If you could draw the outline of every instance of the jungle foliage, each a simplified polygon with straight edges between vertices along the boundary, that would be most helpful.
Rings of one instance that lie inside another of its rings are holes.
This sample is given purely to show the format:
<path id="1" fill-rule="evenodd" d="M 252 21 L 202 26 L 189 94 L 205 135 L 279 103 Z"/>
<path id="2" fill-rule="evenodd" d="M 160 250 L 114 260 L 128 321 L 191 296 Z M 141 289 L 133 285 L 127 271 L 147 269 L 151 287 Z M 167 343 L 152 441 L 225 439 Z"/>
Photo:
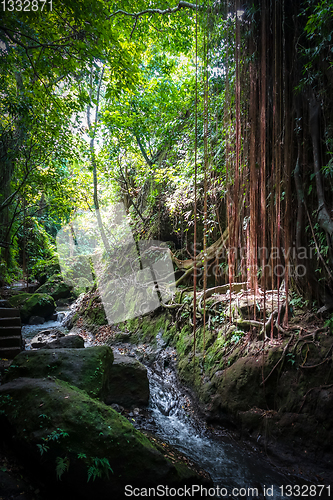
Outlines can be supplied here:
<path id="1" fill-rule="evenodd" d="M 228 227 L 227 244 L 214 259 L 214 273 L 209 272 L 212 262 L 205 262 L 206 273 L 199 285 L 246 281 L 255 289 L 284 288 L 288 295 L 290 287 L 320 305 L 331 306 L 333 293 L 332 265 L 333 261 L 333 126 L 332 78 L 333 72 L 333 8 L 329 0 L 298 0 L 287 2 L 225 0 L 195 4 L 181 1 L 170 8 L 166 1 L 72 2 L 65 0 L 51 11 L 46 8 L 41 12 L 4 12 L 0 26 L 0 91 L 1 95 L 0 152 L 0 210 L 1 282 L 6 283 L 21 276 L 37 276 L 39 268 L 56 259 L 55 237 L 62 225 L 74 219 L 80 211 L 103 207 L 118 201 L 124 203 L 136 239 L 154 238 L 169 241 L 177 259 L 188 258 L 217 241 Z"/>

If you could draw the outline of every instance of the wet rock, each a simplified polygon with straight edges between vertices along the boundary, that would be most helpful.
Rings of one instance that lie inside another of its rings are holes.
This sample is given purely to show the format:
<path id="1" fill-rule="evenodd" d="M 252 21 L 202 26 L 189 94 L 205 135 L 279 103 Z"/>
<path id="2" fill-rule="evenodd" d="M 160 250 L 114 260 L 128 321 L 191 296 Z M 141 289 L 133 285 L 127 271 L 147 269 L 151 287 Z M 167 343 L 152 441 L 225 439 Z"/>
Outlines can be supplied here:
<path id="1" fill-rule="evenodd" d="M 149 385 L 146 368 L 138 361 L 134 358 L 127 356 L 114 353 L 114 361 L 110 371 L 108 386 L 108 393 L 104 401 L 108 404 L 116 403 L 128 408 L 135 406 L 147 405 L 149 398 Z"/>
<path id="2" fill-rule="evenodd" d="M 119 413 L 121 413 L 121 415 L 124 411 L 125 410 L 124 407 L 115 403 L 114 403 L 110 405 L 111 407 L 112 408 Z"/>
<path id="3" fill-rule="evenodd" d="M 46 343 L 44 347 L 46 349 L 52 349 L 73 348 L 80 349 L 84 348 L 84 339 L 79 335 L 71 334 L 67 334 L 69 335 L 61 336 L 59 337 L 54 340 L 47 342 Z"/>
<path id="4" fill-rule="evenodd" d="M 115 335 L 115 337 L 116 341 L 124 343 L 129 343 L 131 339 L 131 334 L 127 332 L 120 332 Z"/>
<path id="5" fill-rule="evenodd" d="M 36 335 L 31 341 L 31 347 L 37 349 L 43 348 L 49 343 L 54 341 L 55 340 L 65 336 L 63 332 L 58 329 L 51 329 L 49 330 L 43 330 Z"/>
<path id="6" fill-rule="evenodd" d="M 43 324 L 45 322 L 45 318 L 38 316 L 31 316 L 28 322 L 29 325 L 36 325 Z"/>

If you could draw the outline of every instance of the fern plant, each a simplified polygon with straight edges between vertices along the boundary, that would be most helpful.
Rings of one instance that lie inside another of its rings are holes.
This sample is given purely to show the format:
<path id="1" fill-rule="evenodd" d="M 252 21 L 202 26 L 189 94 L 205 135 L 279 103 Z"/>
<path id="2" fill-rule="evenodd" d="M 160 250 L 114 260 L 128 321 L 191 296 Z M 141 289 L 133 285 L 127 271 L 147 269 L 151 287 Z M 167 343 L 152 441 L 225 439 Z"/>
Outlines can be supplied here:
<path id="1" fill-rule="evenodd" d="M 43 444 L 37 444 L 37 446 L 39 450 L 41 455 L 43 455 L 43 453 L 47 452 L 49 448 L 50 447 L 46 445 L 42 443 Z"/>
<path id="2" fill-rule="evenodd" d="M 68 457 L 67 456 L 63 458 L 58 456 L 56 459 L 56 470 L 57 480 L 61 480 L 63 473 L 69 469 L 70 461 Z"/>
<path id="3" fill-rule="evenodd" d="M 97 477 L 101 478 L 104 477 L 109 478 L 109 474 L 110 470 L 113 474 L 113 471 L 111 467 L 107 458 L 102 458 L 94 457 L 96 458 L 92 458 L 92 464 L 88 469 L 88 478 L 87 483 L 92 478 L 93 482 Z"/>

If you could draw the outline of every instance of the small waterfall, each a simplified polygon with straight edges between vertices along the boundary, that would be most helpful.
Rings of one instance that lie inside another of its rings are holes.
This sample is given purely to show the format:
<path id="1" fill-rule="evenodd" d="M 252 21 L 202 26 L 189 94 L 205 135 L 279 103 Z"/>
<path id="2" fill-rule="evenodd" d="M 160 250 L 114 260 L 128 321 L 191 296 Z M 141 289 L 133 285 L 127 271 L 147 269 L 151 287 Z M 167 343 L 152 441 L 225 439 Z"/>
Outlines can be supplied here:
<path id="1" fill-rule="evenodd" d="M 25 350 L 31 350 L 31 340 L 38 334 L 46 330 L 50 330 L 55 329 L 63 331 L 65 330 L 65 321 L 70 311 L 71 310 L 65 309 L 56 311 L 56 318 L 37 325 L 28 325 L 26 324 L 22 325 L 22 335 L 24 339 L 25 343 Z"/>
<path id="2" fill-rule="evenodd" d="M 204 469 L 209 472 L 215 485 L 224 488 L 222 496 L 218 496 L 214 498 L 222 498 L 227 495 L 230 500 L 243 498 L 248 500 L 269 498 L 274 499 L 291 499 L 295 496 L 283 496 L 280 486 L 305 483 L 297 478 L 284 475 L 260 456 L 259 452 L 250 451 L 243 448 L 229 436 L 227 432 L 221 432 L 219 436 L 206 429 L 205 422 L 200 420 L 190 400 L 178 386 L 176 376 L 170 365 L 171 352 L 163 348 L 163 344 L 158 340 L 159 353 L 151 368 L 147 368 L 150 387 L 150 398 L 149 409 L 155 425 L 155 431 L 158 436 L 178 449 Z"/>
<path id="3" fill-rule="evenodd" d="M 58 321 L 61 325 L 68 313 L 68 311 L 61 310 L 63 311 L 57 311 L 57 323 Z"/>

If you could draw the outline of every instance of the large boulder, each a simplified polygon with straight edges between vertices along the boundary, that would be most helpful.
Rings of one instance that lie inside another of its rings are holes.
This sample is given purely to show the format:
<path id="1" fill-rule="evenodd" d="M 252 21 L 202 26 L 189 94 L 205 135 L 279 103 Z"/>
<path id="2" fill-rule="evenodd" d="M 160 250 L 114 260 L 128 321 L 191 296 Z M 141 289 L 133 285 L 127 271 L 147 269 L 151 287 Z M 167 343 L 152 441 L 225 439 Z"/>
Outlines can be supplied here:
<path id="1" fill-rule="evenodd" d="M 54 329 L 53 333 L 45 334 L 42 332 L 36 335 L 31 341 L 31 347 L 35 349 L 49 349 L 72 348 L 84 348 L 84 339 L 80 335 L 72 334 L 67 335 L 58 329 Z M 45 331 L 49 332 L 48 330 Z"/>
<path id="2" fill-rule="evenodd" d="M 82 349 L 72 348 L 46 349 L 42 349 L 27 351 L 23 351 L 16 356 L 5 377 L 4 382 L 10 381 L 20 377 L 39 378 L 54 377 L 70 383 L 87 392 L 92 397 L 105 398 L 108 392 L 108 382 L 113 359 L 113 353 L 111 348 L 105 345 Z"/>
<path id="3" fill-rule="evenodd" d="M 71 292 L 73 287 L 64 281 L 61 274 L 54 274 L 43 284 L 36 290 L 36 293 L 45 293 L 50 295 L 56 300 L 63 298 L 67 298 L 71 296 Z"/>
<path id="4" fill-rule="evenodd" d="M 22 293 L 12 297 L 9 299 L 12 306 L 20 309 L 21 318 L 23 322 L 27 323 L 32 316 L 37 316 L 41 317 L 45 319 L 49 318 L 54 312 L 56 308 L 56 304 L 52 296 L 47 294 L 37 293 L 32 294 L 26 293 Z"/>
<path id="5" fill-rule="evenodd" d="M 79 335 L 71 334 L 69 334 L 54 340 L 50 342 L 45 345 L 45 349 L 56 349 L 71 348 L 80 349 L 84 348 L 84 338 Z"/>
<path id="6" fill-rule="evenodd" d="M 116 403 L 127 408 L 138 406 L 147 405 L 149 400 L 149 385 L 146 368 L 138 361 L 135 358 L 114 353 L 114 359 L 113 364 L 110 368 L 108 391 L 105 401 L 108 404 Z"/>
<path id="7" fill-rule="evenodd" d="M 149 385 L 146 368 L 134 358 L 113 353 L 112 349 L 107 345 L 90 347 L 84 349 L 70 348 L 54 348 L 51 343 L 41 349 L 21 352 L 14 360 L 5 377 L 4 382 L 8 382 L 20 377 L 39 378 L 51 376 L 65 381 L 87 392 L 90 396 L 99 398 L 110 405 L 116 403 L 127 408 L 147 405 L 149 398 Z M 72 336 L 68 335 L 55 341 L 60 342 Z"/>
<path id="8" fill-rule="evenodd" d="M 28 324 L 31 325 L 37 325 L 44 324 L 45 322 L 45 318 L 38 316 L 31 316 L 29 319 Z"/>
<path id="9" fill-rule="evenodd" d="M 49 343 L 53 342 L 53 341 L 65 336 L 64 332 L 56 328 L 50 328 L 52 329 L 41 330 L 36 336 L 31 339 L 30 344 L 31 348 L 38 349 L 43 348 Z"/>
<path id="10" fill-rule="evenodd" d="M 124 494 L 126 485 L 145 488 L 160 485 L 176 486 L 209 483 L 192 468 L 177 459 L 173 462 L 157 449 L 148 438 L 137 430 L 123 417 L 111 408 L 99 401 L 91 398 L 84 392 L 60 380 L 20 378 L 0 386 L 0 439 L 9 441 L 30 469 L 35 471 L 42 483 L 48 499 L 63 498 L 97 499 L 126 498 Z"/>

